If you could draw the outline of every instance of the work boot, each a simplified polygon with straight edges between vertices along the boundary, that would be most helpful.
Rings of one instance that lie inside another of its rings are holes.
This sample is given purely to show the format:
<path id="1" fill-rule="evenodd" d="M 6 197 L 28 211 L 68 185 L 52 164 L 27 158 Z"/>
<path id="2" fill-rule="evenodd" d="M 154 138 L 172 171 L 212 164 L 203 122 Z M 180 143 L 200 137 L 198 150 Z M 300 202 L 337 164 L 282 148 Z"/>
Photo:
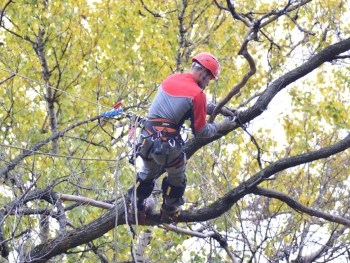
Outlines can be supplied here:
<path id="1" fill-rule="evenodd" d="M 170 206 L 164 203 L 163 202 L 161 209 L 161 222 L 166 223 L 178 222 L 177 221 L 181 211 L 181 208 L 178 206 Z"/>
<path id="2" fill-rule="evenodd" d="M 135 211 L 137 215 L 137 218 L 140 224 L 145 224 L 147 216 L 147 215 L 151 213 L 155 205 L 153 198 L 149 198 L 145 200 L 138 200 L 137 203 L 137 208 L 136 210 L 133 204 L 130 204 L 129 208 L 128 209 L 128 213 L 130 217 L 131 218 L 136 221 Z"/>

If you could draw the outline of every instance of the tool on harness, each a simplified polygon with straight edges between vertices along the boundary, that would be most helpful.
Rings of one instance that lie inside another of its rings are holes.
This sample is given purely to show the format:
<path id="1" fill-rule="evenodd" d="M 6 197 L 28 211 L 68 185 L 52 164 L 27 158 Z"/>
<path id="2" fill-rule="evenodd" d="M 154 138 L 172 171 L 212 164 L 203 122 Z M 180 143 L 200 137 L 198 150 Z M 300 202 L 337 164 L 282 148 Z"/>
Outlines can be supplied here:
<path id="1" fill-rule="evenodd" d="M 143 127 L 143 123 L 145 122 L 145 119 L 135 114 L 126 114 L 129 119 L 129 123 L 128 144 L 131 148 L 131 152 L 129 155 L 129 163 L 133 165 L 135 164 L 135 160 L 138 155 L 143 142 L 139 143 L 141 142 L 136 143 L 136 128 L 139 127 Z"/>
<path id="2" fill-rule="evenodd" d="M 141 143 L 139 143 L 135 145 L 135 146 L 134 148 L 131 144 L 132 149 L 131 152 L 131 154 L 129 154 L 129 163 L 133 165 L 135 165 L 135 159 L 139 156 L 140 146 L 141 148 Z"/>
<path id="3" fill-rule="evenodd" d="M 153 147 L 154 152 L 156 155 L 160 155 L 162 152 L 162 146 L 161 131 L 157 130 L 159 131 L 156 131 L 157 136 L 156 137 L 153 141 L 154 142 Z"/>

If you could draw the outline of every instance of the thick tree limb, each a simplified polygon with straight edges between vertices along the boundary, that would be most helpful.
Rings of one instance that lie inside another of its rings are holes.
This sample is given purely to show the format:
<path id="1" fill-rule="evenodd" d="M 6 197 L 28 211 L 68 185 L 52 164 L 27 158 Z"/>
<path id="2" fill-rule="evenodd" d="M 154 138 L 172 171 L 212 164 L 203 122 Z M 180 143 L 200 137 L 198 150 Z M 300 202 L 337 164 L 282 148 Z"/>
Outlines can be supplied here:
<path id="1" fill-rule="evenodd" d="M 179 222 L 196 222 L 205 221 L 219 217 L 230 209 L 235 203 L 246 195 L 253 192 L 260 183 L 279 172 L 292 167 L 331 156 L 350 148 L 350 133 L 344 139 L 328 147 L 323 148 L 319 150 L 279 160 L 253 176 L 248 180 L 226 194 L 226 195 L 207 207 L 193 211 L 182 211 L 179 217 Z M 113 208 L 108 210 L 104 215 L 90 223 L 82 227 L 69 232 L 54 239 L 45 244 L 35 247 L 28 255 L 27 262 L 42 262 L 66 251 L 71 248 L 87 243 L 101 236 L 118 225 L 126 224 L 125 213 L 125 203 L 121 201 Z M 146 225 L 157 225 L 162 223 L 159 214 L 153 214 L 146 221 Z"/>
<path id="2" fill-rule="evenodd" d="M 233 204 L 246 195 L 250 193 L 257 186 L 262 182 L 279 172 L 292 167 L 302 164 L 329 157 L 350 148 L 350 132 L 344 139 L 330 146 L 311 152 L 292 157 L 281 159 L 270 165 L 253 176 L 228 193 L 222 198 L 215 202 L 207 208 L 199 209 L 194 213 L 183 211 L 178 220 L 189 222 L 204 221 L 218 217 L 231 208 Z"/>
<path id="3" fill-rule="evenodd" d="M 125 220 L 119 221 L 123 216 L 124 219 L 124 204 L 120 201 L 115 207 L 109 210 L 104 214 L 100 217 L 92 222 L 82 227 L 69 232 L 54 239 L 45 244 L 37 246 L 31 251 L 28 254 L 25 262 L 45 262 L 49 259 L 79 245 L 84 244 L 97 238 L 101 236 L 105 233 L 112 229 L 116 226 L 116 218 L 118 218 L 118 225 L 125 224 Z M 83 237 L 88 236 L 89 241 Z"/>

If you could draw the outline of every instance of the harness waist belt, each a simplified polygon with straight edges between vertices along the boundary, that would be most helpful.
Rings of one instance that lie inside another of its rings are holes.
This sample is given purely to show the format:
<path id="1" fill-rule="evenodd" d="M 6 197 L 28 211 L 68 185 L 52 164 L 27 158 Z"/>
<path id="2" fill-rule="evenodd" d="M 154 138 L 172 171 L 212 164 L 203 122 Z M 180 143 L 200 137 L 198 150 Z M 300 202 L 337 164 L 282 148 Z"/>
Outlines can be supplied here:
<path id="1" fill-rule="evenodd" d="M 153 136 L 154 137 L 161 137 L 163 141 L 165 141 L 171 139 L 178 139 L 180 135 L 179 133 L 180 129 L 180 127 L 175 123 L 169 120 L 162 118 L 156 118 L 154 119 L 150 119 L 145 121 L 144 124 L 144 128 L 148 133 L 148 134 Z"/>

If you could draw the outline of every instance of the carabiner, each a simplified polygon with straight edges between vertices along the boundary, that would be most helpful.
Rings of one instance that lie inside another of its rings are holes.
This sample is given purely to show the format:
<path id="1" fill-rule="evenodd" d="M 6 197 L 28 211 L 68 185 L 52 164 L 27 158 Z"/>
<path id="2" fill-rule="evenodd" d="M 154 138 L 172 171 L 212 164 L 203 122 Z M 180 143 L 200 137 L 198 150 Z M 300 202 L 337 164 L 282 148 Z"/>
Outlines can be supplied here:
<path id="1" fill-rule="evenodd" d="M 175 140 L 173 139 L 169 139 L 168 142 L 171 147 L 174 147 L 175 145 Z"/>

